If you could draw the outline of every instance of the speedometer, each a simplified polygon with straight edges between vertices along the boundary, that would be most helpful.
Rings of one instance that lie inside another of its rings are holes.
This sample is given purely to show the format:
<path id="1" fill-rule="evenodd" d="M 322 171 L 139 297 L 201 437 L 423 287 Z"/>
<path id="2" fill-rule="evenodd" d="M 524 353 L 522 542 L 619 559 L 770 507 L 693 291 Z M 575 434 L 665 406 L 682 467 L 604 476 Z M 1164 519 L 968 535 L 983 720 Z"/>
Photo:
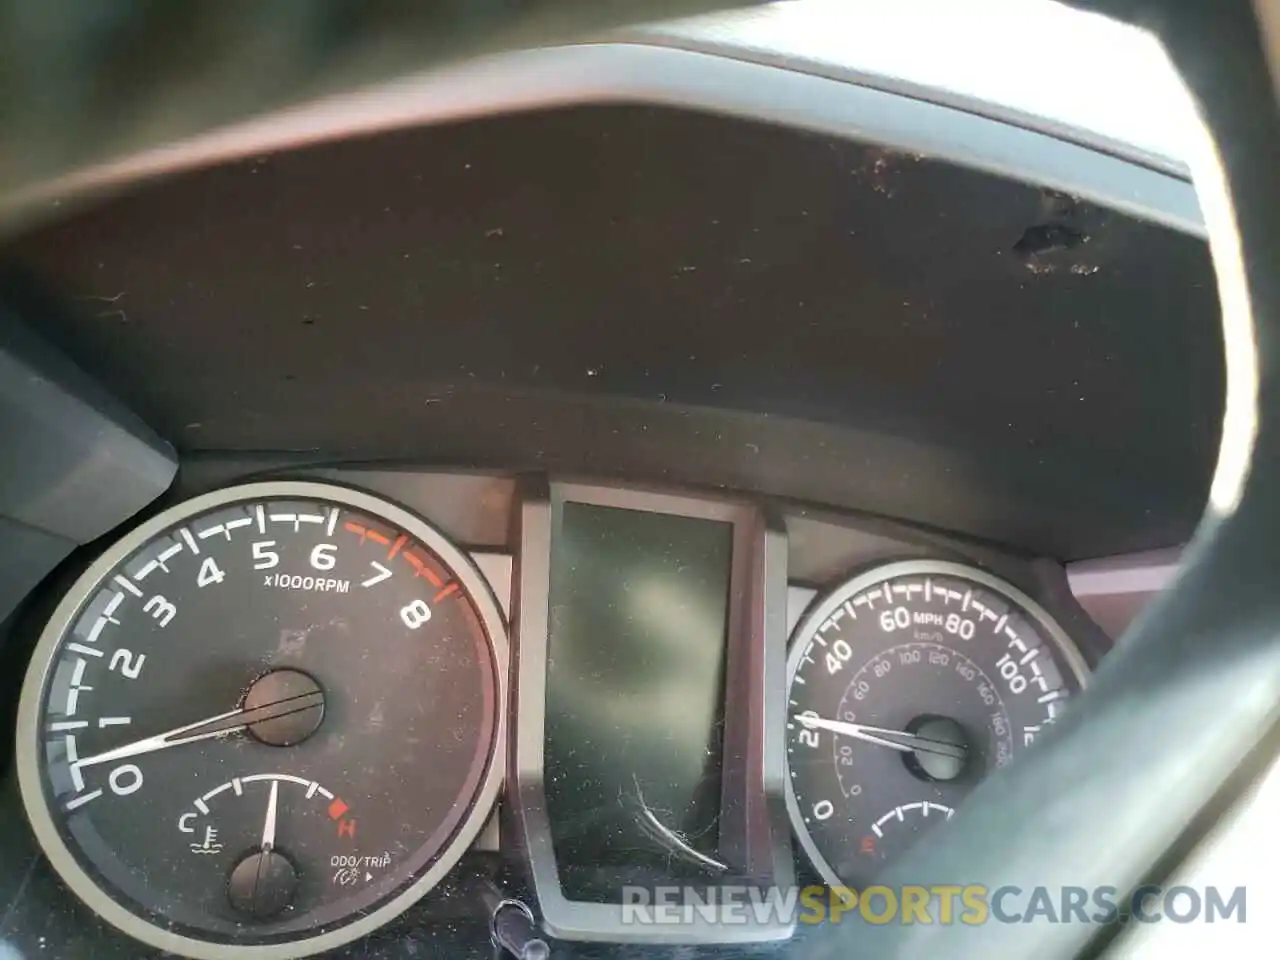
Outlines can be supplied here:
<path id="1" fill-rule="evenodd" d="M 924 832 L 949 818 L 988 771 L 1012 761 L 1059 717 L 1069 698 L 1084 684 L 1085 662 L 1062 630 L 1039 605 L 1012 585 L 971 567 L 940 561 L 906 561 L 882 566 L 849 581 L 818 602 L 797 627 L 788 659 L 787 800 L 795 832 L 815 867 L 829 884 L 861 887 L 871 882 L 886 862 L 905 851 Z"/>
<path id="2" fill-rule="evenodd" d="M 143 524 L 104 554 L 72 587 L 37 645 L 21 697 L 17 750 L 22 797 L 39 841 L 60 876 L 92 909 L 127 933 L 164 950 L 193 957 L 296 957 L 344 943 L 394 918 L 438 881 L 473 840 L 490 812 L 499 786 L 507 652 L 501 616 L 487 584 L 469 558 L 431 526 L 391 503 L 344 487 L 276 481 L 235 487 L 191 500 Z"/>

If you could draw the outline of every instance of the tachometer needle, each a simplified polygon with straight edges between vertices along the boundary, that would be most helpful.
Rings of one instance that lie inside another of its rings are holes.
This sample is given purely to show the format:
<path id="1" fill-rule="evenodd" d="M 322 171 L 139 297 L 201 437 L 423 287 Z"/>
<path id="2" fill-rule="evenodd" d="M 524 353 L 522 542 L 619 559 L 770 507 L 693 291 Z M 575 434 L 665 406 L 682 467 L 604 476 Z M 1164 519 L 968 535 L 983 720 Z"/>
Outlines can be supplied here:
<path id="1" fill-rule="evenodd" d="M 272 780 L 261 842 L 261 853 L 270 853 L 274 847 L 276 828 L 278 790 L 279 780 Z"/>
<path id="2" fill-rule="evenodd" d="M 853 737 L 872 743 L 907 753 L 916 752 L 927 753 L 963 761 L 966 756 L 966 746 L 920 736 L 904 731 L 894 730 L 862 724 L 832 720 L 808 715 L 797 714 L 793 718 L 809 729 L 825 729 L 837 734 Z"/>
<path id="3" fill-rule="evenodd" d="M 253 725 L 324 705 L 324 695 L 319 690 L 307 693 L 260 705 L 251 709 L 233 710 L 130 743 L 77 761 L 79 767 L 98 765 L 225 735 Z"/>

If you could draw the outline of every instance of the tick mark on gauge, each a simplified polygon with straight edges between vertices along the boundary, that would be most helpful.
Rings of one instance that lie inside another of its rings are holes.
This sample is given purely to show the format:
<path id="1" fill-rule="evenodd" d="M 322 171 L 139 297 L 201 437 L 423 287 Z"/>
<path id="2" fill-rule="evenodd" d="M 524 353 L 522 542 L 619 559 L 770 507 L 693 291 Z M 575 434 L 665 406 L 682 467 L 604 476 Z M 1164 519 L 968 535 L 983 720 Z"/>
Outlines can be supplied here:
<path id="1" fill-rule="evenodd" d="M 387 554 L 387 559 L 389 560 L 393 559 L 400 551 L 408 540 L 407 536 L 402 534 L 397 538 Z"/>
<path id="2" fill-rule="evenodd" d="M 114 624 L 118 625 L 119 621 L 113 619 L 113 615 L 123 601 L 123 594 L 119 593 L 115 593 L 104 609 L 102 618 Z"/>
<path id="3" fill-rule="evenodd" d="M 131 593 L 136 597 L 142 597 L 143 593 L 132 581 L 122 575 L 117 575 L 113 577 L 113 581 L 119 586 Z"/>
<path id="4" fill-rule="evenodd" d="M 323 524 L 325 520 L 323 515 L 300 513 L 274 513 L 268 518 L 273 522 L 292 524 L 295 534 L 299 532 L 303 523 Z"/>
<path id="5" fill-rule="evenodd" d="M 230 541 L 232 531 L 239 528 L 252 525 L 253 521 L 250 517 L 245 517 L 227 521 L 225 527 L 227 537 Z"/>
<path id="6" fill-rule="evenodd" d="M 104 792 L 100 789 L 95 790 L 77 797 L 67 802 L 65 808 L 68 813 L 80 807 L 101 796 Z"/>
<path id="7" fill-rule="evenodd" d="M 367 539 L 385 546 L 391 543 L 389 538 L 373 530 L 359 524 L 352 522 L 345 522 L 344 529 L 361 537 L 362 544 Z"/>
<path id="8" fill-rule="evenodd" d="M 455 582 L 447 585 L 434 596 L 433 602 L 438 602 L 459 591 L 459 585 Z"/>
<path id="9" fill-rule="evenodd" d="M 444 584 L 443 580 L 437 575 L 430 568 L 423 560 L 412 553 L 406 552 L 403 555 L 406 561 L 415 568 L 415 576 L 425 577 L 434 587 L 441 588 Z"/>

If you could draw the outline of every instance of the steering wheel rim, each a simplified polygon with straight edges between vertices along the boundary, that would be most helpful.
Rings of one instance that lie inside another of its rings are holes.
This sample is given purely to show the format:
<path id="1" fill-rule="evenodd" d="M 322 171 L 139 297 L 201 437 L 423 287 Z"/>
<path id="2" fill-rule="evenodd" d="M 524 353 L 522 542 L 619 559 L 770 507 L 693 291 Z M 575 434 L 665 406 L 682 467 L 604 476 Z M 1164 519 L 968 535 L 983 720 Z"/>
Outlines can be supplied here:
<path id="1" fill-rule="evenodd" d="M 1159 5 L 1158 33 L 1200 107 L 1209 135 L 1191 165 L 1207 222 L 1219 293 L 1227 368 L 1227 398 L 1220 452 L 1208 506 L 1177 582 L 1144 614 L 1102 664 L 1088 691 L 1033 753 L 985 781 L 946 828 L 934 831 L 889 869 L 881 881 L 887 886 L 978 883 L 996 887 L 1114 887 L 1122 896 L 1148 880 L 1198 816 L 1274 760 L 1275 740 L 1268 737 L 1280 721 L 1280 593 L 1270 581 L 1280 562 L 1280 401 L 1275 395 L 1280 327 L 1280 282 L 1272 272 L 1280 246 L 1280 208 L 1271 158 L 1280 155 L 1280 129 L 1264 40 L 1248 0 L 1200 5 L 1067 0 L 1073 4 L 1139 23 Z M 1101 928 L 1079 923 L 870 925 L 847 913 L 852 922 L 811 929 L 796 955 L 809 960 L 840 957 L 1075 957 L 1097 946 Z"/>

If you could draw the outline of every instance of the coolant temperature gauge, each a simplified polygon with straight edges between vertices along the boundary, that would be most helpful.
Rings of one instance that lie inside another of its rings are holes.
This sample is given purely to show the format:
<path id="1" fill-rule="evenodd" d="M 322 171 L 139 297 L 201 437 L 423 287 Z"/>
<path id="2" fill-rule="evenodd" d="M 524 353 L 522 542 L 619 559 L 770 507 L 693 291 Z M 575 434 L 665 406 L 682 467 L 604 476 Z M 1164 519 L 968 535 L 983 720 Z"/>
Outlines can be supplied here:
<path id="1" fill-rule="evenodd" d="M 358 854 L 358 818 L 347 802 L 320 783 L 286 773 L 260 773 L 230 779 L 197 798 L 176 821 L 191 856 L 208 858 L 209 869 L 225 874 L 225 889 L 229 905 L 247 918 L 263 920 L 277 916 L 293 905 L 300 883 L 353 886 L 376 879 L 370 867 L 380 870 L 390 864 L 390 856 Z"/>

